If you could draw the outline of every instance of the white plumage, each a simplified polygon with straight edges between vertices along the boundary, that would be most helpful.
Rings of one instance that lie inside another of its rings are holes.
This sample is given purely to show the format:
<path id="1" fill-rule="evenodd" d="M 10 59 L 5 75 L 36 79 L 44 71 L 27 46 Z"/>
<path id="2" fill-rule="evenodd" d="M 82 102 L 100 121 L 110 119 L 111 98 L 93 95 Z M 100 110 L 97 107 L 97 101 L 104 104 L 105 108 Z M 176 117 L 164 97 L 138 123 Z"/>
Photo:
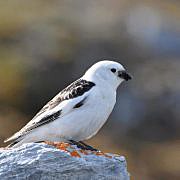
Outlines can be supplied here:
<path id="1" fill-rule="evenodd" d="M 12 146 L 15 147 L 19 146 L 24 143 L 32 142 L 45 141 L 62 141 L 66 142 L 71 140 L 78 141 L 82 141 L 90 138 L 96 134 L 106 121 L 111 113 L 116 102 L 116 90 L 119 85 L 125 80 L 131 79 L 131 76 L 127 73 L 122 65 L 116 62 L 112 61 L 100 61 L 92 66 L 81 78 L 73 83 L 62 91 L 43 107 L 41 111 L 23 128 L 18 132 L 5 141 L 12 141 Z"/>

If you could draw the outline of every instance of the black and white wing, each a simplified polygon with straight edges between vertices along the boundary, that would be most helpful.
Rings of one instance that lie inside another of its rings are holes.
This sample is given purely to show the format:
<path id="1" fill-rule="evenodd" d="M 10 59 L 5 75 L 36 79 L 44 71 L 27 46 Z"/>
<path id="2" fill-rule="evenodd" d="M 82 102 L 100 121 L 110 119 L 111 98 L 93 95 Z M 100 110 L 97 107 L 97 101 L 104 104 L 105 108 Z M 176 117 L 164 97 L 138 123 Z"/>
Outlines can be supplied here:
<path id="1" fill-rule="evenodd" d="M 71 111 L 72 109 L 81 107 L 86 99 L 88 95 L 89 89 L 90 91 L 93 86 L 95 86 L 95 83 L 81 79 L 78 79 L 78 80 L 74 82 L 67 87 L 58 94 L 41 109 L 29 123 L 18 132 L 16 133 L 11 137 L 5 140 L 5 142 L 12 141 L 16 141 L 17 139 L 21 139 L 21 138 L 32 130 L 43 125 L 51 122 L 62 116 L 63 116 Z"/>

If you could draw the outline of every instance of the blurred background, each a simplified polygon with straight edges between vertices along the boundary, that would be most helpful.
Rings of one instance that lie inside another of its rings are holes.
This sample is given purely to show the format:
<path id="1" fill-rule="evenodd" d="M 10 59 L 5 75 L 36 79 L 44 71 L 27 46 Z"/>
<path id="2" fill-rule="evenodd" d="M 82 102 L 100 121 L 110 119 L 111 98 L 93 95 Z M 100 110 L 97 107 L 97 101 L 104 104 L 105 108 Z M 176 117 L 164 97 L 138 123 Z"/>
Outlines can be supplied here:
<path id="1" fill-rule="evenodd" d="M 27 123 L 48 100 L 70 83 L 79 77 L 94 63 L 103 59 L 115 60 L 123 64 L 134 77 L 132 81 L 123 84 L 118 90 L 117 103 L 109 120 L 97 136 L 87 142 L 105 152 L 117 153 L 127 157 L 128 169 L 131 174 L 132 179 L 153 180 L 173 180 L 180 179 L 180 138 L 180 58 L 180 1 L 176 0 L 100 0 L 96 1 L 80 0 L 35 0 L 29 1 L 19 0 L 7 1 L 0 1 L 0 145 L 4 147 L 3 140 L 11 135 Z"/>

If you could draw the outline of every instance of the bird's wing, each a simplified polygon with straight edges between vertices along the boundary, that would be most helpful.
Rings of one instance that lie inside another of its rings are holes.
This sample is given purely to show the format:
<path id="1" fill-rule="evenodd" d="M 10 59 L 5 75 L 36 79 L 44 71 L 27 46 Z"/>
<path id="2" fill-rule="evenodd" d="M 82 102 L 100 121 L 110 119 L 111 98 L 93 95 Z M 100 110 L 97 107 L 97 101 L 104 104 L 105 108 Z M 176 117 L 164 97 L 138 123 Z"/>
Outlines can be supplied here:
<path id="1" fill-rule="evenodd" d="M 51 122 L 57 119 L 58 118 L 63 116 L 68 113 L 72 110 L 81 107 L 86 99 L 88 95 L 89 90 L 96 85 L 92 82 L 81 79 L 78 79 L 78 80 L 74 82 L 67 87 L 63 90 L 50 101 L 41 109 L 29 123 L 18 132 L 16 133 L 11 137 L 5 140 L 5 142 L 12 141 L 14 141 L 21 138 L 32 130 L 43 125 Z"/>

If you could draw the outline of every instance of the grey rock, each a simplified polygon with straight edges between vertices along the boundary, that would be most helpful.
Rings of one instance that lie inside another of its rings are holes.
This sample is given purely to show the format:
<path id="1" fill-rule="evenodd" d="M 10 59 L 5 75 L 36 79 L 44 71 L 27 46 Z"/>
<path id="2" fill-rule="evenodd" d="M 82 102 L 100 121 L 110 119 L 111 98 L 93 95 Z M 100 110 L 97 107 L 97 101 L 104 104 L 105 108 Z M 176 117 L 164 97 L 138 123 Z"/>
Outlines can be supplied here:
<path id="1" fill-rule="evenodd" d="M 86 155 L 81 153 L 81 157 L 74 157 L 70 155 L 70 153 L 60 150 L 52 146 L 42 143 L 29 143 L 22 146 L 18 148 L 10 149 L 0 149 L 0 180 L 9 180 L 13 179 L 18 180 L 54 180 L 60 179 L 65 180 L 97 180 L 112 180 L 129 180 L 129 175 L 127 171 L 126 162 L 125 157 L 112 154 L 108 154 L 113 158 L 109 158 L 105 156 L 99 156 L 94 154 L 90 154 Z M 79 150 L 76 146 L 77 151 Z"/>

